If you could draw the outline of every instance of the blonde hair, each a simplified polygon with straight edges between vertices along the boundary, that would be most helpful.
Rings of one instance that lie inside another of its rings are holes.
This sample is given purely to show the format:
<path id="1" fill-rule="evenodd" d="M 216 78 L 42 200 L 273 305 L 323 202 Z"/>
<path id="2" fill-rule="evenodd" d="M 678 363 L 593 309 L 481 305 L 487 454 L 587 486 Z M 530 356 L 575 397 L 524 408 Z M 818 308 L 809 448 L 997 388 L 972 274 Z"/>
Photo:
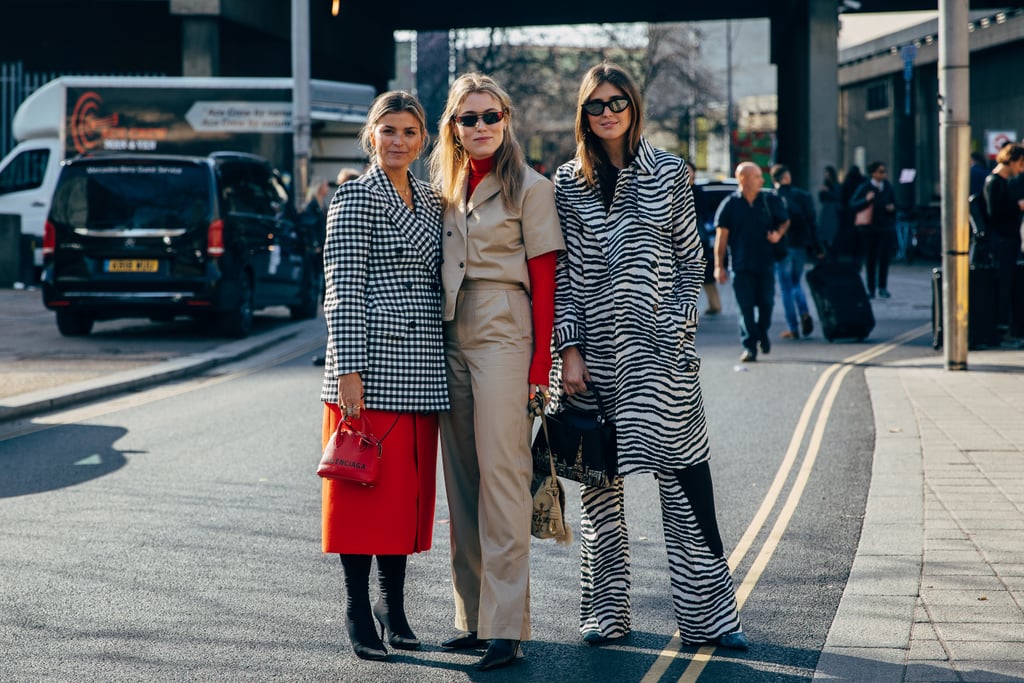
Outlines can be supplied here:
<path id="1" fill-rule="evenodd" d="M 335 184 L 340 186 L 342 184 L 360 176 L 360 172 L 352 168 L 345 167 L 340 170 L 337 175 Z"/>
<path id="2" fill-rule="evenodd" d="M 310 182 L 307 188 L 305 198 L 306 204 L 315 199 L 319 200 L 318 194 L 321 188 L 327 181 L 319 177 L 314 177 Z"/>
<path id="3" fill-rule="evenodd" d="M 599 150 L 600 143 L 592 134 L 587 116 L 581 106 L 590 99 L 594 91 L 603 83 L 607 82 L 620 89 L 629 99 L 632 110 L 630 124 L 626 137 L 627 151 L 631 157 L 636 154 L 641 140 L 644 114 L 642 97 L 639 88 L 626 70 L 614 63 L 603 62 L 589 69 L 584 76 L 580 86 L 577 103 L 575 133 L 577 147 L 576 156 L 580 161 L 579 176 L 592 186 L 596 183 L 596 167 L 602 163 L 602 157 Z"/>
<path id="4" fill-rule="evenodd" d="M 376 163 L 375 154 L 372 143 L 374 130 L 380 119 L 389 114 L 401 112 L 407 112 L 413 115 L 418 121 L 422 137 L 421 151 L 428 144 L 429 136 L 426 126 L 426 114 L 421 104 L 413 95 L 406 91 L 389 91 L 381 94 L 375 98 L 367 114 L 366 121 L 359 135 L 359 142 L 363 150 L 370 158 L 372 163 Z"/>
<path id="5" fill-rule="evenodd" d="M 502 199 L 506 206 L 513 206 L 518 200 L 522 189 L 525 157 L 514 133 L 512 105 L 509 95 L 490 77 L 480 73 L 474 72 L 462 75 L 454 81 L 450 89 L 446 105 L 438 123 L 438 141 L 429 159 L 431 179 L 438 186 L 445 201 L 450 204 L 459 204 L 463 185 L 462 178 L 468 163 L 469 156 L 459 140 L 455 130 L 456 123 L 454 119 L 466 98 L 472 93 L 483 93 L 492 96 L 504 113 L 504 132 L 502 142 L 494 156 L 494 173 L 500 185 Z"/>

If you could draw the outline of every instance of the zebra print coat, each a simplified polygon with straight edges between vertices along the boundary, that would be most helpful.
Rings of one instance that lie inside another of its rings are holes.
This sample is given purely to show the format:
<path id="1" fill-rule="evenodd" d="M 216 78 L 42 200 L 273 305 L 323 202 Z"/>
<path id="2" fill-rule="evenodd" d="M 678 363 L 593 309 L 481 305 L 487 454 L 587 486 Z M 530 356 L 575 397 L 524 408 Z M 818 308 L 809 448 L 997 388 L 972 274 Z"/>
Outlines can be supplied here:
<path id="1" fill-rule="evenodd" d="M 598 187 L 589 187 L 578 175 L 578 159 L 562 165 L 555 174 L 556 204 L 566 245 L 556 268 L 555 347 L 558 351 L 575 344 L 580 348 L 590 373 L 617 428 L 620 473 L 656 472 L 667 473 L 703 462 L 709 455 L 707 428 L 698 373 L 700 365 L 694 343 L 697 321 L 697 300 L 705 266 L 687 169 L 680 158 L 655 148 L 643 138 L 634 161 L 619 174 L 610 210 L 606 213 Z M 592 396 L 562 397 L 566 403 L 593 410 Z M 560 368 L 555 368 L 552 385 L 562 395 Z"/>

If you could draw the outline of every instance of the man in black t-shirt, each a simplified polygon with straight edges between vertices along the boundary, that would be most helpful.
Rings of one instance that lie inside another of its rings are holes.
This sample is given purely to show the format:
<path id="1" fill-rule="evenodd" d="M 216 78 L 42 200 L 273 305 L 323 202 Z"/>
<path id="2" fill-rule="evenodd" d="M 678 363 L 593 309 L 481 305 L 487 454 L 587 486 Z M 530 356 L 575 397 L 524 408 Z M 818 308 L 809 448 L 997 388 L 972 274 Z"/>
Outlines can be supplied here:
<path id="1" fill-rule="evenodd" d="M 765 354 L 770 353 L 770 341 L 768 336 L 774 299 L 774 245 L 782 240 L 789 225 L 789 216 L 783 202 L 773 194 L 760 192 L 765 180 L 760 168 L 751 162 L 742 162 L 735 168 L 739 190 L 721 202 L 715 217 L 716 234 L 715 251 L 715 279 L 724 285 L 730 277 L 725 267 L 727 254 L 730 260 L 735 298 L 741 314 L 740 323 L 741 342 L 744 348 L 740 360 L 744 362 L 756 361 L 758 348 Z"/>

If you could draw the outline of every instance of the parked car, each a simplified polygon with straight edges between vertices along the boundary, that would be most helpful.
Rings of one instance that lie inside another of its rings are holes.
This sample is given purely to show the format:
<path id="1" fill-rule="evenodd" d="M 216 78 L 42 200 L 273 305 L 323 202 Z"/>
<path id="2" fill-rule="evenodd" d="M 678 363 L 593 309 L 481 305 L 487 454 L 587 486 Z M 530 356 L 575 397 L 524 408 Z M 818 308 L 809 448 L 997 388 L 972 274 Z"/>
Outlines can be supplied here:
<path id="1" fill-rule="evenodd" d="M 95 321 L 129 317 L 147 317 L 160 322 L 183 314 L 207 321 L 229 336 L 244 337 L 253 329 L 253 311 L 278 304 L 289 307 L 293 319 L 313 318 L 318 312 L 322 281 L 315 263 L 315 237 L 302 227 L 281 177 L 264 158 L 248 154 L 221 152 L 202 157 L 111 154 L 81 157 L 63 162 L 44 232 L 43 304 L 56 313 L 57 326 L 64 336 L 89 335 Z"/>
<path id="2" fill-rule="evenodd" d="M 702 189 L 706 203 L 706 208 L 708 212 L 708 220 L 711 222 L 719 206 L 724 199 L 735 192 L 739 189 L 738 183 L 733 177 L 720 180 L 698 180 L 695 184 Z M 713 238 L 714 232 L 714 225 L 706 226 Z"/>
<path id="3" fill-rule="evenodd" d="M 706 204 L 707 216 L 707 222 L 704 228 L 713 249 L 715 238 L 715 228 L 713 219 L 722 201 L 739 190 L 738 181 L 734 178 L 726 178 L 721 180 L 698 180 L 695 184 L 702 189 Z M 764 193 L 769 193 L 773 191 L 772 186 L 766 184 L 760 191 Z"/>

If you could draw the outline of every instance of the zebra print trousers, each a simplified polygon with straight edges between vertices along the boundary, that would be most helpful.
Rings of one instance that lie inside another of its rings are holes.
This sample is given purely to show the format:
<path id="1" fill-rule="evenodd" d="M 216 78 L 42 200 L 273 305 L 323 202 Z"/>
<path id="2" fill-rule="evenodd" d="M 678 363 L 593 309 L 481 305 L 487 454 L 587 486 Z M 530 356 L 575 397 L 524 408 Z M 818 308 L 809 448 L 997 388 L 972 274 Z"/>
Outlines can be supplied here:
<path id="1" fill-rule="evenodd" d="M 710 476 L 706 461 L 687 470 L 695 470 L 696 477 L 655 474 L 659 484 L 664 533 L 668 559 L 674 612 L 682 643 L 702 644 L 741 628 L 733 583 L 718 537 L 713 510 L 713 497 L 695 491 L 694 482 L 705 480 L 710 488 Z M 624 511 L 624 481 L 621 476 L 611 488 L 595 488 L 581 485 L 581 589 L 580 632 L 596 631 L 605 638 L 623 637 L 631 630 L 630 593 L 631 577 L 628 533 Z M 704 498 L 692 503 L 691 498 Z"/>

